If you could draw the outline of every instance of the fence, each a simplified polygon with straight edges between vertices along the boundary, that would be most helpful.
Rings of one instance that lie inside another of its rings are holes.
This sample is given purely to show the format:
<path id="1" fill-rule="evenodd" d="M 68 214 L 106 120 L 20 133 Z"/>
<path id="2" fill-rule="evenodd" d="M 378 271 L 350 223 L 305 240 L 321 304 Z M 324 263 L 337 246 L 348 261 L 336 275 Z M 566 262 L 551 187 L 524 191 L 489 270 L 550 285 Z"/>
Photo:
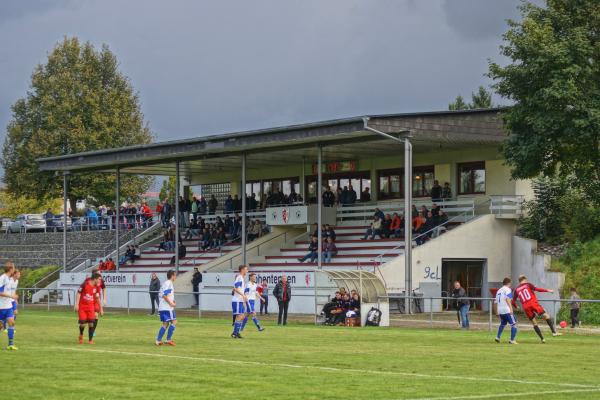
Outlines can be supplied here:
<path id="1" fill-rule="evenodd" d="M 53 218 L 37 219 L 33 223 L 25 220 L 9 221 L 3 221 L 2 229 L 6 234 L 40 232 L 58 232 L 64 230 L 65 222 L 63 216 L 58 216 Z M 66 223 L 67 231 L 115 230 L 117 225 L 116 222 L 116 215 L 99 215 L 95 216 L 68 217 Z M 134 229 L 144 229 L 150 227 L 157 219 L 153 217 L 148 217 L 142 214 L 128 214 L 120 214 L 120 229 L 124 231 Z"/>
<path id="2" fill-rule="evenodd" d="M 76 295 L 76 289 L 63 289 L 41 288 L 34 288 L 18 288 L 17 292 L 19 295 L 18 308 L 22 310 L 27 308 L 28 306 L 41 305 L 46 305 L 49 312 L 52 306 L 59 307 L 67 307 L 74 306 Z M 44 296 L 40 297 L 36 296 L 34 298 L 34 294 L 39 292 L 44 293 L 48 293 Z"/>

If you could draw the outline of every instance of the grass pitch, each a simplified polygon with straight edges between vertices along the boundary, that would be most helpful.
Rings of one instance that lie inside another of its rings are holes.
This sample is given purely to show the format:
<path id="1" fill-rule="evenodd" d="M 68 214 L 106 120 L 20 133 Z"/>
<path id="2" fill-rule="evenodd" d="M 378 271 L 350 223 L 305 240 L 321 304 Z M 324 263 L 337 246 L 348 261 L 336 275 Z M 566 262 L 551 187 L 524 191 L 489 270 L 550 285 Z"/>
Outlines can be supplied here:
<path id="1" fill-rule="evenodd" d="M 315 327 L 311 325 L 296 324 L 280 327 L 267 323 L 265 332 L 259 333 L 249 321 L 243 341 L 230 339 L 230 319 L 201 319 L 180 317 L 175 336 L 177 347 L 156 347 L 153 341 L 160 324 L 157 318 L 139 315 L 131 316 L 108 313 L 100 322 L 95 345 L 77 345 L 76 313 L 26 310 L 19 315 L 16 336 L 17 352 L 0 351 L 4 379 L 11 379 L 4 387 L 5 397 L 12 399 L 220 399 L 260 398 L 265 399 L 497 399 L 596 399 L 600 398 L 600 338 L 570 334 L 556 338 L 549 337 L 543 346 L 531 332 L 519 333 L 519 346 L 508 346 L 506 332 L 503 344 L 494 344 L 492 333 L 480 331 L 467 332 L 437 329 Z M 3 333 L 0 344 L 4 350 L 7 338 Z"/>

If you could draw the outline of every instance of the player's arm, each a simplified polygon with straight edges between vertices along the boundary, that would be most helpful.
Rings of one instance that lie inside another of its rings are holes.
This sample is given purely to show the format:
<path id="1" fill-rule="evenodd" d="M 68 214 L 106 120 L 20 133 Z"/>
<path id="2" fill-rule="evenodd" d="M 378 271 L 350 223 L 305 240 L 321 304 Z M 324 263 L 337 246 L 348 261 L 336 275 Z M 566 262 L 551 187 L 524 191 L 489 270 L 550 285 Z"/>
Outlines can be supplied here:
<path id="1" fill-rule="evenodd" d="M 7 290 L 8 289 L 6 286 L 7 284 L 0 286 L 0 297 L 4 297 L 9 298 L 14 300 L 18 300 L 18 295 L 14 294 Z"/>
<path id="2" fill-rule="evenodd" d="M 171 307 L 175 307 L 176 306 L 175 302 L 170 300 L 168 296 L 172 291 L 174 289 L 168 289 L 163 292 L 163 300 L 168 303 Z"/>
<path id="3" fill-rule="evenodd" d="M 247 302 L 247 298 L 244 293 L 244 292 L 241 288 L 241 282 L 239 282 L 239 287 L 237 282 L 236 285 L 235 283 L 233 290 L 236 293 L 241 296 L 244 302 Z"/>
<path id="4" fill-rule="evenodd" d="M 74 310 L 78 312 L 80 299 L 81 298 L 81 294 L 79 290 L 77 292 L 75 301 L 74 306 Z"/>
<path id="5" fill-rule="evenodd" d="M 100 297 L 99 293 L 95 293 L 96 301 L 97 301 L 99 305 L 99 314 L 102 315 L 103 315 L 104 311 L 103 312 L 103 307 Z"/>
<path id="6" fill-rule="evenodd" d="M 544 292 L 553 293 L 553 290 L 549 289 L 542 288 L 533 286 L 532 289 L 533 290 L 537 292 Z"/>

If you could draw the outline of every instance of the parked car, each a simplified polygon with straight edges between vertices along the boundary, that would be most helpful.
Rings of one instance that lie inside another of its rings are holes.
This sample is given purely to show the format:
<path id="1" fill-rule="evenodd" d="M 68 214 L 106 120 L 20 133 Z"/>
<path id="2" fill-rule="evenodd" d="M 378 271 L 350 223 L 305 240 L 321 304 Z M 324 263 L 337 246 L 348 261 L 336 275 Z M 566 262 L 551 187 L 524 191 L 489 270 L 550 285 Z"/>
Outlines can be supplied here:
<path id="1" fill-rule="evenodd" d="M 62 231 L 64 227 L 64 222 L 63 218 L 64 218 L 63 214 L 58 214 L 60 215 L 55 215 L 54 218 L 50 219 L 51 220 L 46 220 L 46 231 L 51 232 Z M 71 220 L 68 216 L 67 221 L 67 230 L 70 230 L 72 226 Z"/>
<path id="2" fill-rule="evenodd" d="M 9 231 L 12 233 L 24 232 L 39 231 L 46 231 L 46 222 L 42 214 L 20 214 L 9 226 Z"/>
<path id="3" fill-rule="evenodd" d="M 7 232 L 12 221 L 10 218 L 4 217 L 0 217 L 0 232 Z"/>

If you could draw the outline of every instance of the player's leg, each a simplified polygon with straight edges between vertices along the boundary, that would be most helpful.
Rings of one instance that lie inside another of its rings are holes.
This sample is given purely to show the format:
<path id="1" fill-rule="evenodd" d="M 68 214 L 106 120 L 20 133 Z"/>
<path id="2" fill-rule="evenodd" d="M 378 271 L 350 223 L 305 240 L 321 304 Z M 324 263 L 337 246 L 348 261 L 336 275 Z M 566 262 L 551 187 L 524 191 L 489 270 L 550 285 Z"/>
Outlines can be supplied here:
<path id="1" fill-rule="evenodd" d="M 17 348 L 14 344 L 15 330 L 15 322 L 13 316 L 9 316 L 6 320 L 7 331 L 8 337 L 8 345 L 7 349 L 10 350 L 17 350 Z"/>
<path id="2" fill-rule="evenodd" d="M 162 341 L 163 337 L 167 331 L 167 330 L 169 326 L 169 322 L 167 321 L 162 321 L 163 317 L 163 312 L 159 312 L 161 313 L 161 318 L 162 324 L 158 332 L 155 343 L 158 346 L 162 345 Z"/>
<path id="3" fill-rule="evenodd" d="M 518 332 L 516 316 L 515 318 L 514 314 L 509 314 L 508 323 L 510 324 L 511 328 L 511 337 L 509 343 L 512 344 L 517 344 L 516 339 L 517 332 Z"/>
<path id="4" fill-rule="evenodd" d="M 505 316 L 505 314 L 503 314 L 499 316 L 500 318 L 500 323 L 498 327 L 497 335 L 495 339 L 495 341 L 499 343 L 501 338 L 502 333 L 507 324 L 507 320 Z"/>
<path id="5" fill-rule="evenodd" d="M 553 319 L 549 316 L 547 312 L 544 311 L 543 315 L 542 313 L 542 318 L 545 320 L 549 327 L 554 337 L 555 336 L 559 336 L 563 334 L 559 333 L 556 331 Z"/>
<path id="6" fill-rule="evenodd" d="M 94 344 L 93 338 L 94 336 L 94 318 L 93 318 L 89 320 L 88 325 L 88 343 L 90 344 Z"/>
<path id="7" fill-rule="evenodd" d="M 175 344 L 172 338 L 176 328 L 176 322 L 177 324 L 175 313 L 175 311 L 171 311 L 171 320 L 167 330 L 167 344 L 171 346 L 175 346 Z"/>
<path id="8" fill-rule="evenodd" d="M 256 316 L 255 303 L 255 301 L 251 301 L 249 313 L 252 315 L 252 320 L 259 331 L 263 331 L 265 329 L 261 327 L 259 321 Z"/>
<path id="9" fill-rule="evenodd" d="M 234 301 L 232 304 L 232 311 L 235 318 L 234 323 L 233 331 L 231 335 L 232 338 L 241 338 L 240 332 L 245 314 L 244 306 L 244 302 L 238 302 Z"/>
<path id="10" fill-rule="evenodd" d="M 95 316 L 93 323 L 93 336 L 95 336 L 96 329 L 98 324 L 99 316 L 99 311 L 97 310 L 96 309 L 94 317 Z"/>
<path id="11" fill-rule="evenodd" d="M 242 324 L 240 330 L 240 332 L 243 331 L 248 321 L 248 313 L 247 311 L 244 315 L 244 318 L 242 320 Z M 247 304 L 247 308 L 249 309 L 250 308 Z"/>
<path id="12" fill-rule="evenodd" d="M 535 319 L 535 315 L 534 315 L 530 317 L 530 320 L 533 326 L 533 328 L 536 333 L 539 337 L 541 339 L 542 343 L 545 343 L 545 340 L 540 328 L 538 325 L 536 320 Z"/>

